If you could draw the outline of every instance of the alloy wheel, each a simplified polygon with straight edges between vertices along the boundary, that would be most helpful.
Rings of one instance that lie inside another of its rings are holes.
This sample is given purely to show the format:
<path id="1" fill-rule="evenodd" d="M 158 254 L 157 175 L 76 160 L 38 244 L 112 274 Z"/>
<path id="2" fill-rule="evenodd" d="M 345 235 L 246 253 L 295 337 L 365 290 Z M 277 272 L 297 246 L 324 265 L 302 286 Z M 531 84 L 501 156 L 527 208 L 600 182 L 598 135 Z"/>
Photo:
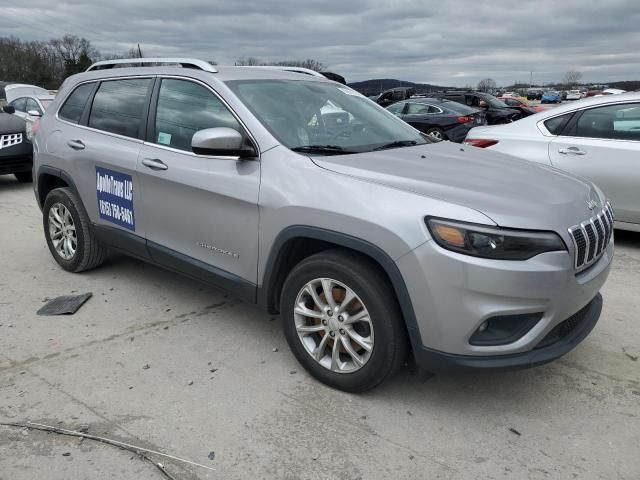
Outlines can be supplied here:
<path id="1" fill-rule="evenodd" d="M 49 236 L 56 252 L 63 260 L 71 260 L 75 255 L 77 248 L 77 237 L 76 230 L 72 215 L 67 207 L 61 203 L 56 203 L 51 206 L 48 213 Z"/>
<path id="2" fill-rule="evenodd" d="M 339 281 L 328 278 L 319 278 L 306 283 L 298 293 L 294 310 L 294 320 L 298 337 L 307 352 L 317 363 L 336 373 L 349 373 L 357 371 L 365 365 L 369 359 L 374 346 L 374 335 L 373 326 L 366 306 L 354 291 Z"/>

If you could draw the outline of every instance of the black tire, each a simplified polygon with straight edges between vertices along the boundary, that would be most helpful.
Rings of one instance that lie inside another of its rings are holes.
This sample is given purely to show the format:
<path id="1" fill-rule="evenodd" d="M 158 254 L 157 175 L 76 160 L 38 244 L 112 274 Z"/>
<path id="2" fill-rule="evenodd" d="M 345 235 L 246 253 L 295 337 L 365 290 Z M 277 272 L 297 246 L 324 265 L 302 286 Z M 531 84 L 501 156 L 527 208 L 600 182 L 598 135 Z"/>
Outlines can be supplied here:
<path id="1" fill-rule="evenodd" d="M 43 208 L 43 224 L 46 241 L 52 255 L 59 265 L 64 269 L 71 272 L 80 272 L 92 269 L 103 263 L 106 251 L 98 242 L 92 229 L 90 220 L 79 197 L 70 189 L 65 187 L 52 190 L 46 197 Z M 69 211 L 74 223 L 77 240 L 77 246 L 74 255 L 69 259 L 64 259 L 56 250 L 50 237 L 49 220 L 49 214 L 51 207 L 58 203 L 64 205 Z"/>
<path id="2" fill-rule="evenodd" d="M 361 392 L 371 389 L 396 373 L 405 361 L 408 349 L 408 339 L 402 315 L 393 289 L 387 278 L 369 258 L 355 252 L 342 249 L 333 249 L 310 256 L 294 267 L 284 283 L 281 298 L 281 312 L 285 337 L 296 358 L 312 376 L 331 387 L 348 392 Z M 329 278 L 339 281 L 354 291 L 366 306 L 374 333 L 375 341 L 367 362 L 358 370 L 348 373 L 335 372 L 317 362 L 305 348 L 297 334 L 294 318 L 294 309 L 298 294 L 307 283 L 319 278 Z"/>
<path id="3" fill-rule="evenodd" d="M 14 173 L 14 175 L 18 181 L 18 182 L 23 183 L 31 183 L 32 181 L 32 174 L 31 170 L 26 172 L 22 172 Z"/>
<path id="4" fill-rule="evenodd" d="M 442 128 L 438 127 L 431 127 L 427 129 L 426 129 L 424 133 L 437 140 L 446 140 L 447 138 L 445 133 Z"/>

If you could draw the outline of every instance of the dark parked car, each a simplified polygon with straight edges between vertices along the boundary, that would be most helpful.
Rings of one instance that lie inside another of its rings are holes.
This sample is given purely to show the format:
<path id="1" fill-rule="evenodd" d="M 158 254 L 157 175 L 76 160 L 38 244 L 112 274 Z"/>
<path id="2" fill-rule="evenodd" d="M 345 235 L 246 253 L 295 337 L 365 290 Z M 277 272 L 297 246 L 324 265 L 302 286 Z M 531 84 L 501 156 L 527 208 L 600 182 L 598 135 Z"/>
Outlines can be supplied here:
<path id="1" fill-rule="evenodd" d="M 522 114 L 515 109 L 512 109 L 503 102 L 491 95 L 486 93 L 470 91 L 450 91 L 445 93 L 433 94 L 434 97 L 453 101 L 474 108 L 484 109 L 486 115 L 487 123 L 491 125 L 509 123 L 521 118 Z"/>
<path id="2" fill-rule="evenodd" d="M 528 104 L 522 99 L 516 97 L 504 96 L 497 99 L 503 102 L 509 107 L 516 110 L 520 112 L 523 118 L 531 115 L 536 113 L 540 110 Z"/>
<path id="3" fill-rule="evenodd" d="M 528 89 L 527 92 L 526 96 L 527 100 L 541 100 L 543 94 L 543 90 L 539 89 Z"/>
<path id="4" fill-rule="evenodd" d="M 32 177 L 32 166 L 33 148 L 31 143 L 27 140 L 26 133 L 26 124 L 23 119 L 13 114 L 14 108 L 10 106 L 5 106 L 0 112 L 0 175 L 10 174 L 14 174 L 19 182 L 30 182 Z"/>
<path id="5" fill-rule="evenodd" d="M 386 108 L 415 128 L 432 137 L 439 140 L 447 139 L 456 142 L 462 142 L 470 128 L 486 124 L 485 114 L 483 110 L 469 107 L 452 101 L 434 98 L 421 98 L 417 97 L 398 102 Z"/>
<path id="6" fill-rule="evenodd" d="M 378 96 L 375 100 L 380 106 L 386 107 L 390 105 L 399 101 L 404 100 L 409 98 L 415 94 L 415 89 L 412 87 L 397 87 L 385 91 Z"/>

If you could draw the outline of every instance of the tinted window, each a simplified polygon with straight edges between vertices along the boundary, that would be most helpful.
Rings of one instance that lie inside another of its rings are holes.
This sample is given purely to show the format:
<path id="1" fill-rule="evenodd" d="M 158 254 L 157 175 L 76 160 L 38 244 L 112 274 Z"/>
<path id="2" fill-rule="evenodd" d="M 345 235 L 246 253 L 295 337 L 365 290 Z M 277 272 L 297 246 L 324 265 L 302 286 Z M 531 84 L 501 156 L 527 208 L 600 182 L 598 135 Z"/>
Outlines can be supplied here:
<path id="1" fill-rule="evenodd" d="M 404 109 L 405 103 L 406 102 L 398 102 L 388 107 L 387 110 L 395 114 L 401 114 L 403 109 Z"/>
<path id="2" fill-rule="evenodd" d="M 94 98 L 89 119 L 89 127 L 129 137 L 137 137 L 141 126 L 148 88 L 151 83 L 151 79 L 122 79 L 102 82 Z"/>
<path id="3" fill-rule="evenodd" d="M 620 104 L 590 109 L 585 111 L 577 121 L 575 136 L 584 137 L 608 139 L 629 140 L 640 141 L 640 104 Z"/>
<path id="4" fill-rule="evenodd" d="M 567 114 L 552 118 L 544 122 L 545 126 L 550 133 L 554 135 L 560 135 L 564 128 L 567 122 L 572 115 L 572 113 Z"/>
<path id="5" fill-rule="evenodd" d="M 26 106 L 26 110 L 27 112 L 33 110 L 37 111 L 41 114 L 43 113 L 40 107 L 37 102 L 33 99 L 31 98 L 27 98 Z"/>
<path id="6" fill-rule="evenodd" d="M 207 128 L 226 127 L 241 131 L 240 125 L 221 101 L 208 89 L 198 84 L 189 81 L 169 79 L 163 79 L 160 87 L 156 115 L 154 142 L 184 150 L 191 151 L 191 141 L 194 133 Z"/>
<path id="7" fill-rule="evenodd" d="M 83 111 L 86 103 L 94 87 L 95 83 L 86 83 L 88 84 L 83 84 L 76 88 L 73 92 L 67 99 L 59 112 L 59 117 L 68 121 L 75 123 L 79 123 Z"/>
<path id="8" fill-rule="evenodd" d="M 472 114 L 478 112 L 478 109 L 472 108 L 465 105 L 454 102 L 446 101 L 442 103 L 441 102 L 440 107 L 448 113 L 451 113 L 467 115 Z"/>
<path id="9" fill-rule="evenodd" d="M 15 109 L 16 111 L 25 112 L 26 112 L 26 98 L 22 97 L 24 98 L 19 98 L 11 102 L 11 104 Z"/>

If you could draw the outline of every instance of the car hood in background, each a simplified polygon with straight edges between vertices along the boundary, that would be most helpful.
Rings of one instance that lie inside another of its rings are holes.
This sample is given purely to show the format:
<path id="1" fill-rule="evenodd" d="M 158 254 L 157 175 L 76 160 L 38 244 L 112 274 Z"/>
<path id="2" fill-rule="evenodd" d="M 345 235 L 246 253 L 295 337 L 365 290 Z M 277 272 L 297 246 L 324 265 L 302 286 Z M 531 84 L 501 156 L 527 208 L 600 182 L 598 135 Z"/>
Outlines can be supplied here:
<path id="1" fill-rule="evenodd" d="M 0 134 L 5 134 L 24 133 L 26 126 L 25 121 L 21 118 L 15 115 L 2 112 L 0 112 Z"/>
<path id="2" fill-rule="evenodd" d="M 552 168 L 491 151 L 453 144 L 449 142 L 440 142 L 433 144 L 350 155 L 316 156 L 311 158 L 318 166 L 339 173 L 450 202 L 477 210 L 489 217 L 497 224 L 504 227 L 545 230 L 553 230 L 566 236 L 566 229 L 592 216 L 586 202 L 590 198 L 600 198 L 589 182 Z"/>

